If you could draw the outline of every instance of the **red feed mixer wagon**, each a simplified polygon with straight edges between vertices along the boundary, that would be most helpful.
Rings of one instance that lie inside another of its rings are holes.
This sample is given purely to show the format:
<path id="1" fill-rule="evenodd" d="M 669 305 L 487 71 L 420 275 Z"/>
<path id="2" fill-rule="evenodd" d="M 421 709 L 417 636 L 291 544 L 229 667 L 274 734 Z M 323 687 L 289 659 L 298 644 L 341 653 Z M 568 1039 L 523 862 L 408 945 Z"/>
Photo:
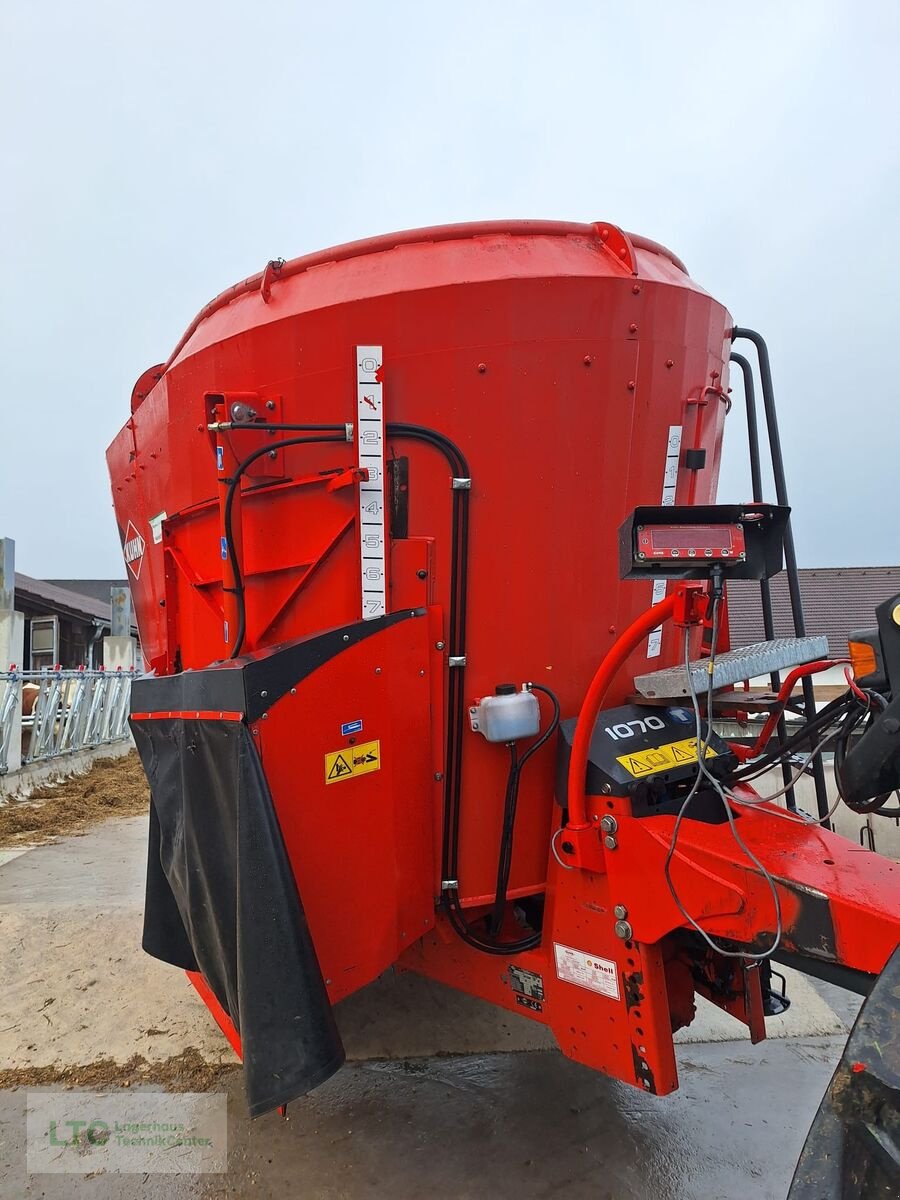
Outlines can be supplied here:
<path id="1" fill-rule="evenodd" d="M 892 956 L 900 933 L 900 867 L 831 832 L 821 754 L 833 752 L 841 799 L 857 810 L 893 815 L 899 771 L 900 596 L 853 643 L 856 674 L 847 693 L 816 711 L 810 681 L 828 663 L 826 641 L 804 631 L 766 345 L 696 284 L 669 250 L 610 225 L 517 221 L 428 228 L 350 244 L 287 262 L 279 260 L 206 305 L 165 363 L 143 373 L 134 389 L 130 418 L 107 452 L 114 502 L 149 674 L 133 685 L 132 728 L 152 790 L 144 949 L 186 971 L 243 1060 L 250 1113 L 283 1105 L 329 1077 L 344 1061 L 332 1006 L 392 966 L 423 974 L 550 1027 L 565 1055 L 658 1096 L 678 1087 L 673 1032 L 690 1023 L 700 994 L 765 1038 L 765 1018 L 787 1006 L 772 963 L 784 962 L 867 993 Z M 743 375 L 754 496 L 743 505 L 715 504 L 732 362 Z M 757 579 L 769 641 L 741 650 L 727 649 L 727 585 Z M 763 502 L 752 359 L 731 352 L 736 340 L 754 345 L 778 502 Z M 767 579 L 787 562 L 797 636 L 774 639 Z M 771 713 L 756 744 L 725 741 L 712 722 L 754 705 Z M 813 772 L 820 806 L 814 817 L 797 809 L 792 783 Z M 895 1083 L 871 1064 L 852 1078 L 891 1094 Z M 899 982 L 900 962 L 884 972 L 863 1013 Z M 749 700 L 740 681 L 771 674 L 772 693 Z M 854 1121 L 840 1117 L 850 1156 Z"/>

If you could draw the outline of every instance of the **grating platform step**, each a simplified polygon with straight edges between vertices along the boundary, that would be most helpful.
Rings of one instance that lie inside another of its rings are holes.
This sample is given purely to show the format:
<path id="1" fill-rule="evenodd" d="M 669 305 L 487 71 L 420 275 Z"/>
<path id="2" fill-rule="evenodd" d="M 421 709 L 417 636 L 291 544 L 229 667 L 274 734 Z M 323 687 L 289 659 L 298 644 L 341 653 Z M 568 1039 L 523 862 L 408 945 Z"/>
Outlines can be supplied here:
<path id="1" fill-rule="evenodd" d="M 713 689 L 719 689 L 731 686 L 741 681 L 755 678 L 798 665 L 827 657 L 828 645 L 825 635 L 776 639 L 758 643 L 725 652 L 716 659 L 713 670 Z M 684 665 L 636 676 L 634 682 L 635 692 L 649 699 L 680 699 L 691 695 Z M 694 687 L 699 694 L 705 692 L 708 687 L 708 658 L 691 661 L 690 669 Z"/>

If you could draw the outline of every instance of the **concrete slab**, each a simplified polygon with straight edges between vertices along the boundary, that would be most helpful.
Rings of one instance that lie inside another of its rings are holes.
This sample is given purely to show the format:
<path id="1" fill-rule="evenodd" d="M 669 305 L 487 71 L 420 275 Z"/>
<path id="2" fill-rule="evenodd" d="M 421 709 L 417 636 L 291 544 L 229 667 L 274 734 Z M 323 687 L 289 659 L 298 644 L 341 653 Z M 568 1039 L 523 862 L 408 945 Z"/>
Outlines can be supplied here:
<path id="1" fill-rule="evenodd" d="M 15 849 L 0 849 L 0 867 L 28 851 L 33 847 L 28 846 Z"/>
<path id="2" fill-rule="evenodd" d="M 25 1091 L 0 1093 L 0 1200 L 108 1200 L 248 1197 L 315 1200 L 421 1200 L 421 1196 L 475 1200 L 487 1195 L 532 1200 L 783 1200 L 802 1142 L 843 1044 L 842 1039 L 778 1040 L 749 1051 L 724 1043 L 684 1047 L 680 1091 L 666 1099 L 647 1096 L 548 1052 L 355 1064 L 348 1067 L 310 1096 L 290 1107 L 287 1122 L 272 1114 L 251 1123 L 246 1116 L 238 1071 L 225 1080 L 230 1113 L 228 1172 L 217 1176 L 28 1176 L 25 1172 Z"/>
<path id="3" fill-rule="evenodd" d="M 42 846 L 0 867 L 0 940 L 6 948 L 0 994 L 0 1063 L 21 1067 L 84 1064 L 106 1057 L 122 1063 L 138 1052 L 152 1063 L 195 1047 L 208 1062 L 233 1062 L 233 1054 L 182 973 L 149 957 L 140 948 L 145 863 L 146 817 L 110 821 L 81 836 Z M 548 1049 L 556 1044 L 544 1027 L 417 976 L 389 974 L 342 1003 L 336 1011 L 350 1060 Z M 815 1036 L 846 1033 L 846 1025 L 803 976 L 790 973 L 791 1013 L 769 1021 L 770 1037 Z M 707 1003 L 699 1000 L 697 1019 L 677 1036 L 680 1042 L 746 1040 L 745 1027 Z"/>

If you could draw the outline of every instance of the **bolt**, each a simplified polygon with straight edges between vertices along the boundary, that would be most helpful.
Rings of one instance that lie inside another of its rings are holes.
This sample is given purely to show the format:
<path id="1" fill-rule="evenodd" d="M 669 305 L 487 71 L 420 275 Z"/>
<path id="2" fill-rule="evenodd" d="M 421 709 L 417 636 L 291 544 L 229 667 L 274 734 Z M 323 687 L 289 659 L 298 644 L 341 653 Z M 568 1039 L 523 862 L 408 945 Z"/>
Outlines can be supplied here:
<path id="1" fill-rule="evenodd" d="M 330 986 L 332 984 L 332 980 L 330 979 L 326 979 L 325 982 L 327 986 Z"/>
<path id="2" fill-rule="evenodd" d="M 165 603 L 165 599 L 160 599 L 159 604 L 161 608 L 165 607 L 166 601 Z"/>
<path id="3" fill-rule="evenodd" d="M 266 401 L 265 405 L 266 409 L 273 412 L 276 406 L 274 401 L 270 399 Z"/>
<path id="4" fill-rule="evenodd" d="M 349 642 L 350 638 L 349 634 L 345 634 L 344 636 L 343 634 L 343 641 L 345 642 Z"/>
<path id="5" fill-rule="evenodd" d="M 631 940 L 633 931 L 632 927 L 627 920 L 617 920 L 615 924 L 614 929 L 616 936 L 623 940 Z"/>
<path id="6" fill-rule="evenodd" d="M 378 667 L 376 667 L 374 673 L 379 676 L 382 672 L 382 668 Z"/>
<path id="7" fill-rule="evenodd" d="M 627 908 L 623 905 L 619 904 L 614 907 L 614 916 L 619 920 L 624 920 L 627 916 Z"/>
<path id="8" fill-rule="evenodd" d="M 616 832 L 618 825 L 616 817 L 610 814 L 603 815 L 601 822 L 601 828 L 607 833 L 612 833 Z"/>
<path id="9" fill-rule="evenodd" d="M 487 369 L 487 365 L 482 362 L 478 364 L 477 369 L 479 373 L 485 373 Z"/>
<path id="10" fill-rule="evenodd" d="M 277 451 L 273 449 L 267 452 L 267 456 L 271 461 L 277 457 Z"/>
<path id="11" fill-rule="evenodd" d="M 434 780 L 438 782 L 442 781 L 444 777 L 442 772 L 434 772 Z"/>
<path id="12" fill-rule="evenodd" d="M 268 694 L 268 690 L 264 690 L 260 692 L 261 698 L 267 698 Z"/>
<path id="13" fill-rule="evenodd" d="M 616 837 L 609 835 L 604 838 L 604 846 L 611 851 L 616 849 L 618 844 Z"/>
<path id="14" fill-rule="evenodd" d="M 666 360 L 665 365 L 668 368 L 672 368 L 674 365 L 674 360 L 670 358 Z"/>
<path id="15" fill-rule="evenodd" d="M 604 783 L 600 789 L 602 794 L 611 794 L 611 785 L 608 783 Z M 614 633 L 614 628 L 610 627 L 610 633 Z"/>
<path id="16" fill-rule="evenodd" d="M 263 712 L 261 719 L 264 720 L 268 719 L 269 714 L 267 713 L 269 712 L 265 712 L 264 714 Z"/>
<path id="17" fill-rule="evenodd" d="M 419 675 L 420 677 L 424 677 L 426 673 L 424 669 L 420 669 L 419 671 Z"/>
<path id="18" fill-rule="evenodd" d="M 629 380 L 627 386 L 627 390 L 631 391 L 635 390 L 635 380 Z"/>
<path id="19" fill-rule="evenodd" d="M 296 689 L 297 688 L 293 687 L 289 690 L 291 695 L 296 695 Z"/>
<path id="20" fill-rule="evenodd" d="M 636 333 L 638 329 L 637 323 L 633 322 L 629 326 L 629 331 L 632 333 Z"/>
<path id="21" fill-rule="evenodd" d="M 253 728 L 252 731 L 252 735 L 254 736 L 258 736 L 259 732 L 258 728 Z"/>
<path id="22" fill-rule="evenodd" d="M 584 366 L 589 367 L 592 365 L 592 356 L 588 355 L 584 355 L 583 362 Z"/>
<path id="23" fill-rule="evenodd" d="M 428 575 L 427 569 L 419 569 L 416 574 L 418 579 L 422 580 L 426 579 Z"/>
<path id="24" fill-rule="evenodd" d="M 635 283 L 632 288 L 632 293 L 636 295 L 641 293 L 641 284 Z"/>
<path id="25" fill-rule="evenodd" d="M 435 643 L 435 648 L 440 651 L 444 650 L 445 645 L 444 641 L 439 641 Z"/>

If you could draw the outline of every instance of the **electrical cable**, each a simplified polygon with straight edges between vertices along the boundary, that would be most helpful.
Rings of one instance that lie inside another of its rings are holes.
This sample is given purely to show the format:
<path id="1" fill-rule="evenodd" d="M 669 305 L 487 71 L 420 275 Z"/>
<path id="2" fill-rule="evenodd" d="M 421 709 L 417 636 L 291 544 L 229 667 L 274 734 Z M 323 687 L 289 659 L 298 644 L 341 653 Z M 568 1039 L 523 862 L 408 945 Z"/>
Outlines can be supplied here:
<path id="1" fill-rule="evenodd" d="M 552 855 L 558 864 L 565 870 L 573 870 L 577 868 L 571 863 L 565 862 L 560 856 L 556 848 L 556 842 L 559 836 L 565 832 L 565 827 L 562 826 L 556 830 L 551 839 L 550 847 Z"/>
<path id="2" fill-rule="evenodd" d="M 713 672 L 717 642 L 719 597 L 714 595 L 712 607 L 712 653 L 708 664 L 707 703 L 707 723 L 706 736 L 702 737 L 702 721 L 699 703 L 690 668 L 690 641 L 689 630 L 685 628 L 684 641 L 685 668 L 694 713 L 698 754 L 698 769 L 697 776 L 677 815 L 664 865 L 664 875 L 672 897 L 681 914 L 713 951 L 725 957 L 760 962 L 769 958 L 780 945 L 783 928 L 780 899 L 773 879 L 765 867 L 744 842 L 737 829 L 733 812 L 720 782 L 712 775 L 705 763 L 707 751 L 713 735 L 712 699 L 713 693 Z M 722 800 L 732 835 L 743 853 L 765 878 L 772 894 L 776 918 L 776 930 L 771 947 L 763 952 L 736 951 L 725 948 L 708 935 L 690 914 L 678 895 L 671 876 L 671 863 L 676 851 L 679 832 L 686 813 L 704 778 L 709 781 Z"/>
<path id="3" fill-rule="evenodd" d="M 789 787 L 793 787 L 807 771 L 810 764 L 824 749 L 827 744 L 837 736 L 837 732 L 832 732 L 822 739 L 817 746 L 805 759 L 789 783 L 771 795 L 751 798 L 739 796 L 729 788 L 724 789 L 728 798 L 737 804 L 752 808 L 773 802 L 785 794 Z M 773 815 L 804 825 L 819 825 L 832 818 L 842 799 L 839 794 L 828 812 L 822 817 L 814 817 L 777 807 L 773 811 Z"/>

